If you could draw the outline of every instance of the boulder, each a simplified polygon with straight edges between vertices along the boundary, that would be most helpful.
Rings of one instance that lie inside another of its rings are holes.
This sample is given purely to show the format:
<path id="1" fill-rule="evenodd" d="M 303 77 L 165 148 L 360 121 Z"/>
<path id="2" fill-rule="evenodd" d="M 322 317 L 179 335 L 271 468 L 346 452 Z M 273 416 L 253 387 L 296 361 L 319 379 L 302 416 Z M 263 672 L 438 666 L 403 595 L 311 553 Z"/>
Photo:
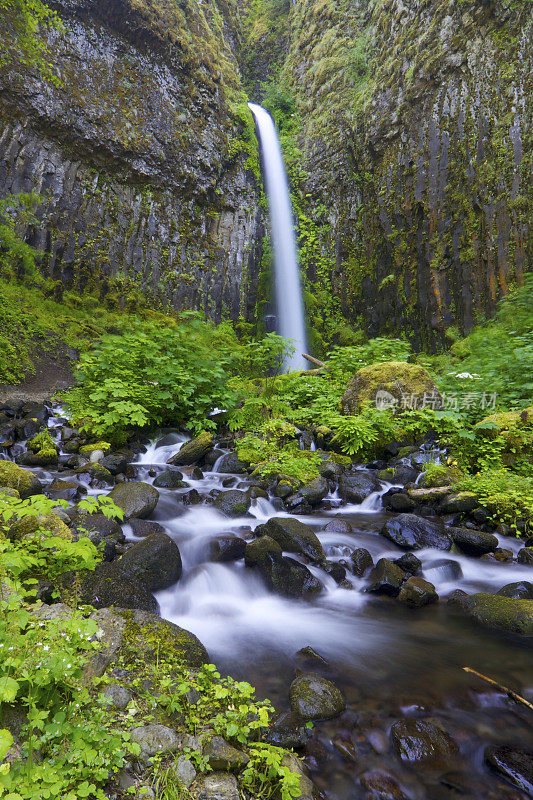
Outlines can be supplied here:
<path id="1" fill-rule="evenodd" d="M 158 754 L 165 754 L 177 752 L 181 745 L 181 740 L 174 730 L 164 725 L 156 723 L 152 723 L 132 729 L 131 733 L 131 740 L 140 746 L 140 753 L 139 757 L 141 761 L 145 761 Z"/>
<path id="2" fill-rule="evenodd" d="M 526 581 L 521 581 L 519 582 L 511 583 L 506 585 L 499 590 L 496 594 L 513 599 L 526 599 L 533 600 L 533 583 Z"/>
<path id="3" fill-rule="evenodd" d="M 14 541 L 18 541 L 41 531 L 44 538 L 51 536 L 57 537 L 68 541 L 72 540 L 72 532 L 58 515 L 54 513 L 21 518 L 11 523 L 7 531 L 7 537 Z"/>
<path id="4" fill-rule="evenodd" d="M 123 510 L 126 517 L 146 518 L 154 511 L 159 499 L 159 491 L 148 483 L 131 481 L 122 483 L 116 485 L 109 495 L 110 499 Z"/>
<path id="5" fill-rule="evenodd" d="M 433 505 L 451 492 L 451 486 L 437 486 L 439 487 L 427 488 L 412 488 L 407 490 L 408 497 L 420 505 Z"/>
<path id="6" fill-rule="evenodd" d="M 167 463 L 177 466 L 182 466 L 195 464 L 202 460 L 207 453 L 213 448 L 214 444 L 213 433 L 203 432 L 198 436 L 183 445 L 177 453 L 169 459 Z"/>
<path id="7" fill-rule="evenodd" d="M 288 497 L 286 501 L 287 507 L 291 509 L 299 505 L 303 502 L 308 504 L 312 507 L 319 505 L 329 492 L 328 481 L 323 477 L 318 477 L 299 488 L 297 492 Z"/>
<path id="8" fill-rule="evenodd" d="M 446 761 L 457 752 L 458 748 L 456 743 L 452 737 L 440 727 L 426 720 L 419 720 L 409 718 L 398 721 L 392 725 L 391 736 L 393 744 L 401 760 L 409 763 L 428 762 L 441 762 Z"/>
<path id="9" fill-rule="evenodd" d="M 300 521 L 290 517 L 273 517 L 264 524 L 256 528 L 256 534 L 266 535 L 278 542 L 282 550 L 295 553 L 299 553 L 306 556 L 312 561 L 321 563 L 326 559 L 320 541 L 311 528 Z"/>
<path id="10" fill-rule="evenodd" d="M 370 569 L 374 566 L 373 559 L 369 551 L 364 548 L 358 548 L 351 554 L 351 559 L 353 572 L 357 577 L 361 577 Z"/>
<path id="11" fill-rule="evenodd" d="M 495 595 L 487 593 L 477 593 L 472 595 L 456 596 L 449 598 L 448 603 L 451 607 L 464 613 L 480 624 L 501 630 L 507 633 L 514 633 L 523 636 L 533 636 L 533 600 L 511 598 L 501 595 Z"/>
<path id="12" fill-rule="evenodd" d="M 46 488 L 46 495 L 53 500 L 78 500 L 81 494 L 86 492 L 86 488 L 77 482 L 66 480 L 56 479 Z"/>
<path id="13" fill-rule="evenodd" d="M 442 515 L 460 513 L 466 513 L 475 510 L 480 504 L 478 499 L 474 494 L 467 492 L 460 492 L 447 495 L 441 499 L 436 508 L 437 513 Z"/>
<path id="14" fill-rule="evenodd" d="M 210 740 L 203 749 L 203 756 L 207 759 L 210 766 L 213 770 L 217 770 L 236 773 L 240 772 L 246 767 L 250 760 L 249 756 L 242 751 L 237 749 L 224 740 L 221 736 L 215 735 Z"/>
<path id="15" fill-rule="evenodd" d="M 18 491 L 21 499 L 25 499 L 33 495 L 43 493 L 43 487 L 40 481 L 33 473 L 18 466 L 10 461 L 4 460 L 0 460 L 0 485 L 14 489 Z"/>
<path id="16" fill-rule="evenodd" d="M 170 587 L 178 581 L 182 573 L 182 563 L 179 549 L 177 545 L 167 534 L 158 532 L 149 535 L 129 548 L 125 553 L 116 563 L 117 568 L 130 578 L 142 580 L 151 591 L 157 591 Z"/>
<path id="17" fill-rule="evenodd" d="M 484 757 L 487 764 L 493 769 L 505 777 L 514 785 L 529 796 L 533 796 L 533 751 L 528 751 L 518 748 L 504 745 L 502 746 L 490 746 L 485 750 Z"/>
<path id="18" fill-rule="evenodd" d="M 533 566 L 533 547 L 523 547 L 519 552 L 517 558 L 518 563 Z"/>
<path id="19" fill-rule="evenodd" d="M 289 597 L 300 598 L 320 592 L 323 588 L 321 582 L 311 573 L 307 567 L 292 558 L 269 552 L 258 565 L 269 588 L 276 593 Z"/>
<path id="20" fill-rule="evenodd" d="M 385 558 L 380 558 L 370 573 L 369 578 L 369 583 L 366 589 L 367 592 L 386 595 L 394 597 L 398 595 L 405 578 L 403 571 L 393 562 Z"/>
<path id="21" fill-rule="evenodd" d="M 125 688 L 117 684 L 112 684 L 107 687 L 103 693 L 104 698 L 114 707 L 120 710 L 124 710 L 132 699 L 132 694 Z"/>
<path id="22" fill-rule="evenodd" d="M 341 517 L 335 517 L 329 522 L 328 522 L 324 529 L 325 532 L 348 533 L 352 533 L 353 529 L 352 525 L 348 521 Z"/>
<path id="23" fill-rule="evenodd" d="M 346 415 L 357 414 L 364 405 L 374 404 L 383 407 L 380 401 L 387 401 L 387 405 L 401 404 L 402 397 L 406 395 L 410 398 L 414 395 L 421 401 L 425 394 L 439 399 L 440 395 L 436 386 L 428 371 L 419 365 L 402 362 L 394 362 L 380 362 L 363 367 L 359 370 L 348 384 L 340 403 L 342 413 Z"/>
<path id="24" fill-rule="evenodd" d="M 402 586 L 398 598 L 404 605 L 414 608 L 418 608 L 438 601 L 438 595 L 433 584 L 432 584 L 420 577 L 410 576 Z"/>
<path id="25" fill-rule="evenodd" d="M 241 796 L 236 778 L 233 774 L 224 772 L 215 772 L 199 776 L 190 787 L 194 797 L 198 800 L 241 800 Z"/>
<path id="26" fill-rule="evenodd" d="M 422 562 L 411 552 L 407 552 L 399 558 L 394 560 L 394 563 L 398 565 L 403 571 L 413 575 L 419 575 L 422 570 Z"/>
<path id="27" fill-rule="evenodd" d="M 451 537 L 454 543 L 467 555 L 478 556 L 495 551 L 499 545 L 498 538 L 492 534 L 477 530 L 461 527 L 450 527 L 445 530 Z"/>
<path id="28" fill-rule="evenodd" d="M 264 535 L 252 542 L 247 542 L 245 549 L 245 562 L 246 566 L 251 567 L 264 563 L 268 554 L 279 554 L 281 557 L 282 551 L 281 546 L 273 539 L 270 536 Z"/>
<path id="29" fill-rule="evenodd" d="M 236 453 L 233 451 L 222 456 L 217 466 L 217 472 L 223 474 L 247 474 L 247 466 L 244 462 L 240 461 Z"/>
<path id="30" fill-rule="evenodd" d="M 245 540 L 232 534 L 220 536 L 210 542 L 210 559 L 214 562 L 226 562 L 238 560 L 244 558 L 247 545 Z"/>
<path id="31" fill-rule="evenodd" d="M 411 512 L 415 507 L 416 503 L 406 492 L 394 492 L 391 494 L 388 493 L 383 499 L 383 504 L 385 505 L 386 509 L 395 512 Z"/>
<path id="32" fill-rule="evenodd" d="M 102 458 L 99 463 L 113 475 L 121 474 L 125 473 L 128 466 L 134 456 L 133 450 L 122 450 L 113 453 L 109 453 Z"/>
<path id="33" fill-rule="evenodd" d="M 360 504 L 371 493 L 378 490 L 380 486 L 378 481 L 366 471 L 353 471 L 344 473 L 339 484 L 339 490 L 341 498 L 349 503 Z"/>
<path id="34" fill-rule="evenodd" d="M 131 518 L 129 521 L 130 526 L 134 535 L 138 537 L 145 537 L 155 533 L 165 533 L 164 527 L 159 523 L 154 521 L 135 518 Z"/>
<path id="35" fill-rule="evenodd" d="M 147 586 L 142 580 L 128 576 L 119 569 L 116 562 L 111 563 L 103 562 L 96 567 L 95 571 L 84 578 L 81 585 L 80 602 L 99 608 L 114 606 L 118 608 L 125 608 L 142 610 L 156 614 L 159 613 L 159 604 Z"/>
<path id="36" fill-rule="evenodd" d="M 125 536 L 120 525 L 114 520 L 108 518 L 102 514 L 79 514 L 73 518 L 71 526 L 72 531 L 90 538 L 93 543 L 97 545 L 104 540 L 110 539 L 116 542 L 125 542 Z"/>
<path id="37" fill-rule="evenodd" d="M 341 690 L 332 682 L 314 673 L 309 673 L 298 676 L 292 683 L 290 689 L 290 701 L 292 713 L 304 721 L 313 721 L 333 718 L 341 714 L 346 705 L 346 700 Z"/>
<path id="38" fill-rule="evenodd" d="M 187 484 L 183 480 L 183 475 L 180 471 L 167 469 L 157 475 L 153 482 L 153 486 L 160 488 L 174 489 L 179 488 L 186 488 Z"/>
<path id="39" fill-rule="evenodd" d="M 247 512 L 250 506 L 250 498 L 247 492 L 239 490 L 229 490 L 218 493 L 213 505 L 226 516 L 231 517 L 237 517 L 244 516 Z"/>
<path id="40" fill-rule="evenodd" d="M 452 542 L 442 524 L 411 514 L 402 513 L 388 520 L 381 529 L 380 533 L 400 547 L 407 550 L 420 549 L 429 547 L 444 550 L 450 550 Z"/>

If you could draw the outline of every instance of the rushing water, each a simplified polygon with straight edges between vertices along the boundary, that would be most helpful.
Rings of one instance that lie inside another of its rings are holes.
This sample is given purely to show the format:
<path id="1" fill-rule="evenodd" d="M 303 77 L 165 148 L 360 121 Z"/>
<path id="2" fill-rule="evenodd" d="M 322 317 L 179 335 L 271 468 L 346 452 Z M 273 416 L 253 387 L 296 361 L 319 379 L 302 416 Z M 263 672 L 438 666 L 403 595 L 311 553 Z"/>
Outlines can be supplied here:
<path id="1" fill-rule="evenodd" d="M 257 499 L 247 516 L 233 520 L 224 516 L 208 503 L 210 491 L 224 488 L 246 486 L 247 476 L 216 473 L 216 467 L 200 476 L 189 467 L 182 468 L 187 490 L 160 490 L 160 501 L 151 518 L 161 523 L 180 548 L 184 572 L 178 584 L 157 594 L 162 616 L 198 635 L 221 670 L 254 683 L 261 695 L 270 697 L 281 711 L 288 707 L 288 695 L 300 648 L 310 645 L 329 662 L 323 673 L 343 687 L 349 706 L 341 717 L 316 725 L 305 757 L 314 781 L 330 800 L 367 800 L 371 796 L 361 787 L 360 776 L 365 770 L 382 769 L 395 776 L 409 800 L 521 800 L 527 796 L 498 782 L 483 764 L 483 748 L 491 743 L 531 746 L 531 728 L 527 710 L 511 705 L 501 695 L 461 670 L 466 665 L 491 676 L 533 700 L 531 650 L 525 641 L 496 634 L 449 613 L 443 603 L 412 611 L 391 599 L 365 594 L 365 581 L 347 573 L 352 589 L 341 588 L 319 567 L 311 567 L 325 588 L 314 600 L 289 599 L 270 592 L 254 571 L 245 567 L 243 561 L 212 563 L 209 542 L 229 531 L 249 540 L 255 527 L 279 512 L 273 499 Z M 366 547 L 374 557 L 398 557 L 403 553 L 378 533 L 388 515 L 381 506 L 381 496 L 391 485 L 385 484 L 358 505 L 343 505 L 333 491 L 320 511 L 298 518 L 314 528 L 329 561 L 347 559 L 356 547 Z M 455 589 L 495 592 L 509 582 L 531 579 L 531 568 L 514 562 L 500 563 L 429 549 L 416 552 L 422 562 L 424 576 L 434 584 L 442 598 Z M 390 743 L 389 728 L 399 717 L 428 715 L 441 722 L 461 745 L 454 774 L 418 766 L 416 771 L 398 762 Z M 173 431 L 150 443 L 132 466 L 136 478 L 150 483 L 187 438 Z M 323 529 L 337 514 L 352 524 L 352 532 L 337 533 Z M 194 506 L 183 506 L 179 495 L 191 488 L 198 490 L 204 502 Z M 44 483 L 66 474 L 34 469 Z M 517 541 L 499 536 L 501 545 L 517 553 Z M 459 792 L 449 789 L 449 781 L 465 789 Z M 134 540 L 130 526 L 124 525 L 129 539 Z"/>
<path id="2" fill-rule="evenodd" d="M 266 190 L 269 204 L 271 235 L 273 245 L 275 292 L 279 333 L 293 342 L 295 349 L 294 353 L 286 359 L 285 368 L 295 370 L 307 368 L 302 353 L 307 351 L 304 311 L 291 204 L 287 179 L 280 147 L 274 123 L 267 111 L 257 104 L 248 103 L 255 118 L 261 147 Z"/>

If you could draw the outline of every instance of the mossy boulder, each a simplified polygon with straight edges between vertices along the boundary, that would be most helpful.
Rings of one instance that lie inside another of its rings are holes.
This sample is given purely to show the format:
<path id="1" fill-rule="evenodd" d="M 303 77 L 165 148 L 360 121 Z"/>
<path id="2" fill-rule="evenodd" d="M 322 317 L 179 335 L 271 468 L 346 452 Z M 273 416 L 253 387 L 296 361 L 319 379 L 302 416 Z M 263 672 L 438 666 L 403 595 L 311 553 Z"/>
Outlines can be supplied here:
<path id="1" fill-rule="evenodd" d="M 495 551 L 499 546 L 498 538 L 494 535 L 486 532 L 468 528 L 460 527 L 452 527 L 446 529 L 455 544 L 467 555 L 478 556 Z"/>
<path id="2" fill-rule="evenodd" d="M 425 394 L 436 398 L 440 397 L 438 390 L 428 371 L 419 365 L 399 361 L 395 362 L 391 361 L 372 364 L 361 368 L 350 381 L 340 402 L 342 413 L 346 415 L 359 413 L 364 405 L 377 404 L 382 407 L 386 405 L 401 404 L 402 398 L 416 396 L 421 401 Z"/>
<path id="3" fill-rule="evenodd" d="M 148 483 L 132 481 L 118 484 L 114 488 L 109 495 L 115 504 L 123 510 L 125 517 L 146 518 L 154 511 L 159 499 L 159 491 Z"/>
<path id="4" fill-rule="evenodd" d="M 286 517 L 273 517 L 264 524 L 256 528 L 256 534 L 268 536 L 279 544 L 284 551 L 303 554 L 315 562 L 323 562 L 325 558 L 321 543 L 312 529 L 297 519 Z"/>
<path id="5" fill-rule="evenodd" d="M 198 436 L 183 445 L 177 453 L 169 459 L 167 463 L 177 466 L 191 465 L 199 462 L 214 446 L 213 434 L 208 432 L 203 432 Z"/>
<path id="6" fill-rule="evenodd" d="M 7 460 L 2 460 L 0 463 L 0 485 L 14 489 L 18 491 L 22 500 L 30 496 L 42 493 L 43 489 L 42 484 L 34 474 Z"/>
<path id="7" fill-rule="evenodd" d="M 254 541 L 246 544 L 245 553 L 245 565 L 251 567 L 264 563 L 268 554 L 276 553 L 281 556 L 282 550 L 280 544 L 268 535 L 264 535 Z"/>
<path id="8" fill-rule="evenodd" d="M 226 516 L 233 517 L 237 517 L 245 515 L 249 508 L 251 501 L 248 493 L 240 490 L 227 490 L 219 493 L 214 502 L 214 507 Z"/>
<path id="9" fill-rule="evenodd" d="M 79 453 L 88 457 L 94 452 L 99 450 L 105 453 L 111 448 L 110 442 L 102 441 L 98 442 L 84 445 L 79 448 Z"/>
<path id="10" fill-rule="evenodd" d="M 414 576 L 410 576 L 402 586 L 398 597 L 399 601 L 405 605 L 412 608 L 418 608 L 438 601 L 438 595 L 434 585 L 420 577 Z"/>
<path id="11" fill-rule="evenodd" d="M 25 517 L 11 524 L 7 533 L 9 539 L 16 540 L 21 540 L 36 533 L 38 530 L 42 530 L 44 536 L 54 536 L 69 541 L 72 539 L 72 532 L 62 520 L 56 515 L 51 513 L 37 516 Z"/>
<path id="12" fill-rule="evenodd" d="M 48 430 L 45 429 L 27 442 L 28 452 L 21 455 L 18 460 L 22 463 L 32 466 L 46 466 L 58 462 L 58 448 Z"/>
<path id="13" fill-rule="evenodd" d="M 502 595 L 495 595 L 487 593 L 478 593 L 471 595 L 455 596 L 449 600 L 449 605 L 454 609 L 461 611 L 477 622 L 488 627 L 499 629 L 507 633 L 513 633 L 528 637 L 533 636 L 533 600 L 509 598 Z"/>
<path id="14" fill-rule="evenodd" d="M 474 431 L 478 437 L 493 439 L 500 438 L 503 442 L 502 461 L 506 467 L 513 467 L 519 459 L 529 458 L 533 456 L 533 405 L 525 409 L 496 413 L 485 418 L 476 424 Z"/>
<path id="15" fill-rule="evenodd" d="M 312 721 L 330 719 L 339 715 L 345 709 L 346 701 L 341 690 L 331 681 L 315 673 L 307 673 L 297 677 L 290 686 L 290 700 L 292 713 L 304 721 Z"/>
<path id="16" fill-rule="evenodd" d="M 86 575 L 81 584 L 80 601 L 84 604 L 91 605 L 97 609 L 110 607 L 125 608 L 147 611 L 155 614 L 159 613 L 159 604 L 144 581 L 137 577 L 131 576 L 121 570 L 116 562 L 103 562 L 96 567 L 95 571 Z"/>
<path id="17" fill-rule="evenodd" d="M 180 579 L 182 572 L 182 563 L 179 549 L 176 543 L 166 533 L 153 533 L 131 546 L 116 563 L 117 567 L 128 576 L 141 579 L 151 591 L 157 591 L 170 587 Z"/>

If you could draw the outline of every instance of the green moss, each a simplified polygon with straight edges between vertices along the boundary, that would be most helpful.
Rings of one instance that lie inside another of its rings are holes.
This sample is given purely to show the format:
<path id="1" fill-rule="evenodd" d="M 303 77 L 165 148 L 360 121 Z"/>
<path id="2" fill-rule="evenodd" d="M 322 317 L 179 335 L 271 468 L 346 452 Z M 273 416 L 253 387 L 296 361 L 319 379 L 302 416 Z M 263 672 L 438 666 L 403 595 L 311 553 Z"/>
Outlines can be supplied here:
<path id="1" fill-rule="evenodd" d="M 383 362 L 369 365 L 360 369 L 349 384 L 341 401 L 342 413 L 347 414 L 357 413 L 365 405 L 375 402 L 377 392 L 381 390 L 390 394 L 400 404 L 403 396 L 416 396 L 421 401 L 425 394 L 438 394 L 434 381 L 426 369 L 418 365 L 405 362 Z"/>
<path id="2" fill-rule="evenodd" d="M 17 540 L 23 539 L 34 534 L 38 531 L 42 531 L 45 538 L 49 536 L 54 536 L 68 541 L 72 541 L 72 533 L 66 524 L 58 517 L 54 514 L 47 514 L 43 515 L 26 517 L 12 524 L 9 528 L 8 534 L 10 539 Z"/>
<path id="3" fill-rule="evenodd" d="M 39 493 L 42 488 L 37 478 L 30 471 L 26 470 L 7 460 L 0 460 L 0 485 L 9 487 L 18 491 L 23 499 L 31 495 Z"/>
<path id="4" fill-rule="evenodd" d="M 120 652 L 121 661 L 126 665 L 136 666 L 144 662 L 157 663 L 162 660 L 171 663 L 178 661 L 189 667 L 199 667 L 209 661 L 208 654 L 204 647 L 194 634 L 159 618 L 153 619 L 151 614 L 147 612 L 129 611 L 119 611 L 118 613 L 126 620 L 126 626 Z"/>
<path id="5" fill-rule="evenodd" d="M 100 450 L 105 453 L 111 448 L 111 444 L 105 441 L 101 441 L 94 443 L 81 446 L 79 450 L 80 454 L 86 455 L 90 456 L 94 451 Z"/>

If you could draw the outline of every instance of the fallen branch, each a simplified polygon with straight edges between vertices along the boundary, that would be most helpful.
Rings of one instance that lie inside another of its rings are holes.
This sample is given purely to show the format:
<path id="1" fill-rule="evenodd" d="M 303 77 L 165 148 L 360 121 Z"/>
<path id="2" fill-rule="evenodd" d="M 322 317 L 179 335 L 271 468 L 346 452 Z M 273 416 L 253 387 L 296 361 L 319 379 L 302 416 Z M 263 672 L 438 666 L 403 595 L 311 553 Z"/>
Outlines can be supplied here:
<path id="1" fill-rule="evenodd" d="M 481 679 L 496 687 L 516 702 L 524 705 L 533 711 L 533 704 L 509 688 L 484 675 L 469 667 L 463 667 L 464 671 L 475 675 Z"/>
<path id="2" fill-rule="evenodd" d="M 326 368 L 326 364 L 323 362 L 305 353 L 302 353 L 303 357 L 308 361 L 313 364 L 321 368 Z"/>

